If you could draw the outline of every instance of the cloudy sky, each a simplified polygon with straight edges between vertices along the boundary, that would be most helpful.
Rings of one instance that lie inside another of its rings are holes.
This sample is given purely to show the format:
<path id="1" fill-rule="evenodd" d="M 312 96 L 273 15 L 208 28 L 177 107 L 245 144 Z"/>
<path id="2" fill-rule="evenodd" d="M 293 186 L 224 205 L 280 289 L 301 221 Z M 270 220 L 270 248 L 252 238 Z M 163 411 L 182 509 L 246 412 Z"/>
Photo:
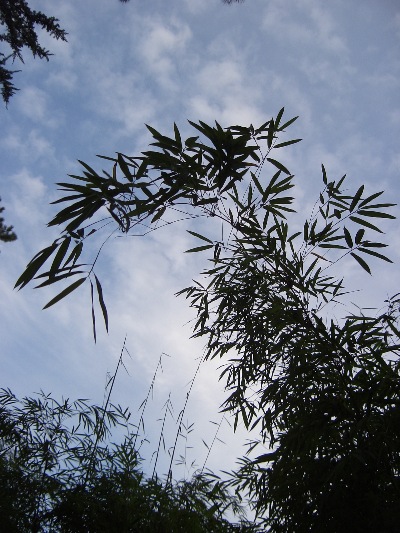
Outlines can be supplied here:
<path id="1" fill-rule="evenodd" d="M 68 43 L 54 42 L 45 34 L 41 40 L 54 54 L 49 63 L 25 55 L 21 73 L 14 77 L 20 90 L 7 107 L 0 107 L 0 192 L 6 211 L 6 222 L 15 226 L 19 241 L 1 246 L 0 265 L 1 387 L 9 387 L 18 395 L 29 395 L 41 389 L 58 397 L 85 398 L 102 403 L 107 373 L 114 371 L 125 337 L 131 358 L 124 356 L 125 368 L 118 376 L 112 399 L 131 408 L 135 419 L 163 352 L 163 372 L 159 372 L 145 419 L 148 440 L 141 449 L 149 465 L 157 444 L 164 404 L 170 396 L 176 418 L 182 408 L 202 352 L 202 344 L 189 340 L 192 314 L 184 300 L 173 297 L 175 292 L 188 285 L 202 268 L 201 259 L 182 252 L 194 245 L 183 224 L 142 238 L 113 239 L 105 249 L 99 271 L 110 313 L 110 335 L 99 328 L 98 343 L 92 341 L 89 287 L 46 311 L 40 310 L 54 292 L 28 288 L 16 293 L 12 287 L 29 259 L 57 236 L 56 230 L 45 228 L 56 209 L 48 203 L 58 197 L 56 183 L 79 171 L 78 158 L 100 169 L 106 165 L 95 154 L 113 155 L 117 151 L 134 155 L 146 149 L 149 138 L 144 122 L 168 133 L 175 121 L 186 135 L 189 131 L 187 120 L 219 121 L 223 126 L 263 124 L 284 106 L 288 117 L 300 116 L 290 135 L 304 140 L 279 156 L 297 177 L 296 206 L 305 217 L 320 191 L 322 162 L 333 180 L 346 174 L 353 188 L 365 183 L 369 191 L 386 190 L 389 201 L 400 202 L 399 172 L 400 168 L 400 8 L 397 0 L 296 0 L 248 0 L 243 4 L 228 6 L 217 0 L 131 0 L 127 5 L 114 0 L 63 1 L 31 0 L 30 6 L 60 19 L 61 25 L 68 33 Z M 184 420 L 193 430 L 188 437 L 188 459 L 201 467 L 208 453 L 201 439 L 210 444 L 221 417 L 218 410 L 224 396 L 216 364 L 205 363 L 197 376 Z M 379 306 L 387 296 L 399 291 L 399 238 L 396 221 L 386 226 L 386 238 L 394 265 L 375 263 L 372 278 L 351 263 L 343 266 L 356 303 Z M 212 469 L 231 469 L 247 435 L 241 430 L 234 437 L 225 420 L 219 435 L 225 444 L 217 443 L 207 463 Z M 166 447 L 173 445 L 174 423 L 171 418 Z M 183 467 L 175 468 L 175 477 L 184 475 Z M 169 462 L 163 458 L 160 474 Z M 182 438 L 179 454 L 185 452 Z"/>

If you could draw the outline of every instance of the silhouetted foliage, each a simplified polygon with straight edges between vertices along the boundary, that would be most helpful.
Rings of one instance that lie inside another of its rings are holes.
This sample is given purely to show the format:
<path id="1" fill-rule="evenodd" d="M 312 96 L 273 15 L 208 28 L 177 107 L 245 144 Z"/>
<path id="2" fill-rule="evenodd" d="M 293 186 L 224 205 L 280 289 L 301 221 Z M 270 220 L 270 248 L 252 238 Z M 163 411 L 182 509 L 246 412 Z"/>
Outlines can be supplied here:
<path id="1" fill-rule="evenodd" d="M 41 394 L 36 397 L 19 400 L 8 390 L 0 389 L 0 522 L 2 531 L 23 533 L 43 531 L 81 533 L 143 532 L 147 533 L 188 531 L 201 533 L 205 531 L 226 532 L 251 532 L 254 528 L 243 519 L 236 525 L 223 518 L 228 509 L 240 517 L 244 514 L 237 498 L 230 495 L 219 479 L 205 473 L 197 473 L 191 479 L 177 482 L 164 482 L 155 476 L 147 478 L 141 468 L 141 459 L 135 447 L 135 436 L 129 423 L 130 412 L 112 404 L 108 409 L 90 404 L 83 400 L 58 402 L 49 395 Z M 112 431 L 119 426 L 126 429 L 125 439 L 119 444 L 111 444 Z"/>
<path id="2" fill-rule="evenodd" d="M 369 260 L 392 261 L 382 252 L 387 245 L 374 237 L 383 233 L 377 222 L 395 218 L 388 212 L 394 204 L 381 201 L 382 191 L 366 193 L 364 185 L 351 192 L 345 176 L 332 180 L 322 165 L 322 190 L 309 217 L 300 223 L 294 219 L 293 198 L 294 175 L 270 153 L 301 141 L 279 139 L 296 119 L 283 120 L 284 109 L 259 127 L 228 127 L 190 122 L 195 134 L 184 141 L 176 124 L 171 138 L 148 126 L 153 138 L 150 148 L 134 158 L 118 152 L 117 157 L 99 156 L 110 162 L 110 170 L 99 173 L 82 161 L 83 173 L 59 184 L 64 195 L 53 203 L 64 205 L 49 224 L 64 226 L 60 237 L 33 258 L 15 285 L 21 288 L 35 279 L 40 287 L 74 280 L 44 307 L 51 307 L 87 281 L 91 284 L 93 327 L 96 291 L 101 312 L 108 328 L 108 315 L 100 281 L 94 272 L 100 255 L 90 265 L 80 259 L 90 236 L 109 227 L 103 216 L 106 208 L 114 233 L 142 235 L 179 220 L 216 221 L 223 227 L 219 239 L 189 229 L 198 244 L 186 252 L 209 252 L 208 265 L 200 281 L 180 291 L 197 311 L 192 333 L 206 341 L 206 358 L 223 358 L 222 376 L 228 396 L 222 408 L 247 427 L 260 435 L 250 445 L 251 456 L 243 457 L 229 484 L 247 495 L 268 532 L 322 532 L 353 531 L 395 533 L 398 529 L 400 502 L 400 338 L 399 323 L 400 293 L 387 300 L 384 307 L 363 309 L 335 318 L 347 292 L 337 263 L 351 260 L 371 275 Z"/>
<path id="3" fill-rule="evenodd" d="M 7 242 L 11 242 L 16 240 L 18 238 L 13 230 L 13 226 L 9 226 L 5 225 L 4 220 L 4 218 L 0 216 L 0 241 Z M 0 214 L 4 212 L 5 207 L 0 207 Z M 1 197 L 0 200 L 1 202 Z"/>
<path id="4" fill-rule="evenodd" d="M 34 57 L 49 60 L 51 53 L 39 44 L 36 26 L 39 26 L 56 39 L 60 39 L 66 41 L 66 31 L 61 29 L 56 18 L 50 17 L 39 11 L 32 10 L 25 0 L 0 0 L 0 25 L 5 31 L 0 34 L 0 42 L 6 43 L 10 49 L 9 53 L 0 52 L 0 81 L 3 100 L 7 104 L 12 96 L 17 90 L 13 83 L 13 76 L 16 71 L 7 68 L 6 64 L 11 59 L 13 63 L 17 59 L 23 62 L 22 50 L 25 46 L 31 51 Z"/>

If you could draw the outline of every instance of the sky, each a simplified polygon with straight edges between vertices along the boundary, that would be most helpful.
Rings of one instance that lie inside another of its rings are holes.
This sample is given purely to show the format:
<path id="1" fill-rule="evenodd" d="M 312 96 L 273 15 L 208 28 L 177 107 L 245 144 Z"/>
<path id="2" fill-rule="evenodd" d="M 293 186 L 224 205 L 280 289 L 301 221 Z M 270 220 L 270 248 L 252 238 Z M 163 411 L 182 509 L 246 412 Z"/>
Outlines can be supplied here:
<path id="1" fill-rule="evenodd" d="M 18 292 L 12 288 L 30 258 L 59 235 L 56 229 L 45 227 L 57 208 L 48 204 L 58 198 L 56 183 L 79 171 L 78 158 L 100 170 L 107 167 L 95 154 L 114 156 L 116 151 L 137 156 L 151 141 L 145 123 L 170 135 L 175 121 L 184 135 L 192 134 L 187 120 L 218 121 L 222 126 L 263 124 L 285 106 L 286 117 L 300 116 L 287 135 L 304 140 L 278 155 L 296 176 L 296 204 L 301 220 L 309 214 L 321 188 L 321 162 L 332 180 L 346 174 L 352 190 L 365 183 L 368 191 L 385 190 L 387 201 L 400 203 L 400 6 L 397 0 L 297 0 L 251 0 L 229 6 L 217 0 L 131 0 L 126 5 L 114 0 L 63 1 L 31 0 L 30 7 L 56 17 L 68 34 L 68 43 L 54 41 L 41 32 L 42 43 L 54 54 L 48 62 L 33 59 L 27 51 L 14 83 L 21 89 L 11 100 L 8 109 L 0 105 L 0 194 L 7 224 L 13 224 L 19 239 L 14 243 L 0 245 L 0 387 L 8 387 L 20 397 L 42 390 L 56 397 L 84 398 L 102 404 L 107 375 L 114 372 L 126 335 L 125 367 L 118 374 L 111 400 L 131 408 L 133 421 L 139 421 L 138 409 L 147 394 L 161 354 L 162 361 L 145 415 L 145 438 L 141 450 L 150 472 L 160 433 L 164 406 L 170 397 L 175 421 L 183 407 L 202 354 L 203 343 L 190 339 L 193 314 L 186 301 L 173 295 L 192 281 L 205 266 L 200 258 L 183 252 L 194 245 L 186 229 L 196 230 L 196 226 L 171 226 L 143 238 L 115 238 L 105 247 L 98 270 L 110 314 L 109 335 L 99 323 L 97 344 L 92 337 L 89 288 L 85 285 L 80 291 L 44 312 L 42 308 L 55 292 L 28 288 Z M 174 466 L 174 477 L 185 477 L 204 464 L 215 471 L 232 469 L 248 435 L 240 426 L 235 435 L 218 409 L 224 399 L 223 383 L 218 381 L 220 361 L 202 363 L 193 385 L 183 420 L 188 429 L 187 439 L 180 437 L 177 456 L 187 454 L 187 465 Z M 394 221 L 384 225 L 392 264 L 372 263 L 373 277 L 349 261 L 340 266 L 353 301 L 364 306 L 381 306 L 387 297 L 399 291 L 400 234 Z M 172 447 L 177 425 L 169 414 L 165 448 Z M 160 476 L 168 470 L 169 457 L 165 453 L 158 466 Z M 222 424 L 208 459 L 208 448 L 222 419 Z M 92 254 L 100 243 L 94 240 Z"/>

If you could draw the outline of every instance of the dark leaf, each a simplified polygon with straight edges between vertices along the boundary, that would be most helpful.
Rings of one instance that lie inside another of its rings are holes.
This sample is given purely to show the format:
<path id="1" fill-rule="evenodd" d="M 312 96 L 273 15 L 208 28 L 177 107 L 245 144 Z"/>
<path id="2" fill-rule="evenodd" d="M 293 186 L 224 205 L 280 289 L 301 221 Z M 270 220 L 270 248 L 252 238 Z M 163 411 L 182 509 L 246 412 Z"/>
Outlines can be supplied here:
<path id="1" fill-rule="evenodd" d="M 362 219 L 358 217 L 352 216 L 348 217 L 354 222 L 355 222 L 360 225 L 364 226 L 380 233 L 383 233 L 378 227 L 374 225 L 369 222 Z"/>
<path id="2" fill-rule="evenodd" d="M 166 206 L 164 206 L 157 210 L 157 211 L 153 218 L 152 217 L 151 223 L 153 223 L 162 217 L 166 210 Z"/>
<path id="3" fill-rule="evenodd" d="M 207 245 L 194 248 L 190 249 L 185 251 L 185 253 L 199 252 L 200 251 L 206 250 L 212 248 L 213 248 L 214 245 L 212 244 L 208 245 Z"/>
<path id="4" fill-rule="evenodd" d="M 267 158 L 268 161 L 281 171 L 282 171 L 287 174 L 290 175 L 290 173 L 288 169 L 281 163 L 271 158 Z"/>
<path id="5" fill-rule="evenodd" d="M 353 198 L 349 208 L 350 212 L 352 212 L 356 206 L 360 199 L 364 190 L 364 185 L 362 185 L 358 190 Z"/>
<path id="6" fill-rule="evenodd" d="M 345 240 L 349 248 L 352 248 L 353 246 L 353 241 L 350 233 L 345 226 L 343 229 L 344 230 L 344 234 Z"/>
<path id="7" fill-rule="evenodd" d="M 31 260 L 28 264 L 25 270 L 18 279 L 15 284 L 14 288 L 19 287 L 19 289 L 23 288 L 26 284 L 32 280 L 38 271 L 52 254 L 57 248 L 57 244 L 53 243 L 52 245 L 44 249 Z"/>
<path id="8" fill-rule="evenodd" d="M 359 256 L 353 252 L 350 255 L 361 265 L 364 270 L 366 270 L 370 275 L 371 273 L 370 269 L 367 263 Z"/>
<path id="9" fill-rule="evenodd" d="M 287 146 L 300 142 L 303 139 L 295 139 L 293 140 L 292 140 L 281 143 L 275 145 L 274 148 L 279 148 Z"/>
<path id="10" fill-rule="evenodd" d="M 76 289 L 81 285 L 82 285 L 87 278 L 88 277 L 84 277 L 78 280 L 77 280 L 61 292 L 44 306 L 43 309 L 46 309 L 58 302 Z"/>
<path id="11" fill-rule="evenodd" d="M 392 263 L 394 262 L 387 257 L 379 253 L 372 250 L 368 249 L 364 247 L 359 247 L 358 249 L 359 251 L 370 255 L 381 259 L 386 261 L 390 263 Z"/>
<path id="12" fill-rule="evenodd" d="M 93 284 L 91 280 L 90 279 L 91 295 L 91 307 L 92 319 L 93 335 L 95 343 L 96 343 L 97 339 L 96 338 L 96 322 L 95 315 L 94 304 L 93 291 L 94 293 Z"/>
<path id="13" fill-rule="evenodd" d="M 103 295 L 103 292 L 102 287 L 96 275 L 95 276 L 96 286 L 97 288 L 99 303 L 102 311 L 106 329 L 108 333 L 108 314 Z"/>
<path id="14" fill-rule="evenodd" d="M 298 119 L 298 116 L 295 117 L 291 119 L 287 122 L 281 126 L 279 127 L 277 131 L 284 131 L 284 130 Z"/>
<path id="15" fill-rule="evenodd" d="M 190 230 L 187 230 L 187 232 L 194 236 L 207 242 L 213 244 L 213 241 L 197 233 Z"/>

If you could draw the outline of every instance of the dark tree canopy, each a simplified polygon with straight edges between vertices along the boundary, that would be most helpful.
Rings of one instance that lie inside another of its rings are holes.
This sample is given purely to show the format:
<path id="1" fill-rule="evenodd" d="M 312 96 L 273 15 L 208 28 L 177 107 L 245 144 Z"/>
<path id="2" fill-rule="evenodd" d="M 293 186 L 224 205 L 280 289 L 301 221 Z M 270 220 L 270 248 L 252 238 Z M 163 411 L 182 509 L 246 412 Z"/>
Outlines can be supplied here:
<path id="1" fill-rule="evenodd" d="M 6 242 L 10 242 L 15 240 L 18 238 L 17 237 L 13 230 L 13 226 L 7 226 L 4 222 L 4 218 L 0 216 L 0 241 Z M 0 207 L 0 214 L 4 211 L 5 207 Z M 1 197 L 0 200 L 1 202 Z"/>
<path id="2" fill-rule="evenodd" d="M 36 30 L 36 25 L 47 31 L 52 37 L 66 41 L 66 34 L 65 30 L 61 29 L 56 18 L 50 17 L 39 11 L 32 10 L 25 0 L 0 0 L 0 24 L 3 31 L 0 35 L 0 42 L 8 44 L 9 51 L 4 52 L 0 51 L 0 82 L 3 101 L 7 104 L 17 89 L 13 83 L 13 75 L 18 71 L 8 68 L 8 62 L 11 60 L 13 64 L 17 58 L 23 63 L 23 57 L 22 52 L 24 47 L 28 48 L 32 53 L 34 57 L 49 60 L 51 53 L 42 46 L 39 42 Z"/>

